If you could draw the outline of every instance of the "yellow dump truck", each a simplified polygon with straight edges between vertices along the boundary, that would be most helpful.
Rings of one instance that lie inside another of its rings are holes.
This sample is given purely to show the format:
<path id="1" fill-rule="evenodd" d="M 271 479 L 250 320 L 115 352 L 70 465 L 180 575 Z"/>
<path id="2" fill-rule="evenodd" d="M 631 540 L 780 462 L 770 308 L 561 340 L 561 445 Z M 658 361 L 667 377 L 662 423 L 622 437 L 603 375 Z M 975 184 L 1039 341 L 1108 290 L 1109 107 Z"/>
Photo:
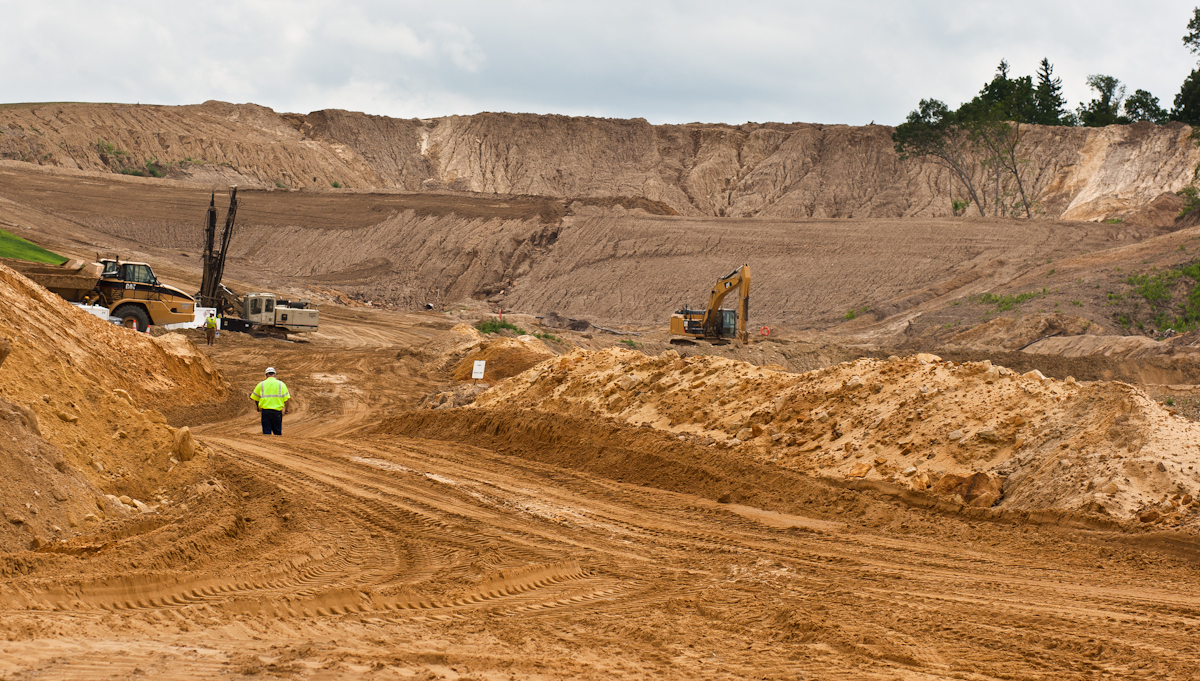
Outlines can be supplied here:
<path id="1" fill-rule="evenodd" d="M 103 259 L 99 263 L 73 260 L 58 266 L 11 259 L 0 259 L 0 263 L 11 268 L 70 302 L 102 306 L 108 309 L 111 316 L 136 325 L 137 331 L 145 331 L 148 326 L 190 322 L 194 321 L 195 303 L 193 297 L 176 288 L 160 283 L 149 264 L 141 262 L 124 262 L 117 259 Z"/>

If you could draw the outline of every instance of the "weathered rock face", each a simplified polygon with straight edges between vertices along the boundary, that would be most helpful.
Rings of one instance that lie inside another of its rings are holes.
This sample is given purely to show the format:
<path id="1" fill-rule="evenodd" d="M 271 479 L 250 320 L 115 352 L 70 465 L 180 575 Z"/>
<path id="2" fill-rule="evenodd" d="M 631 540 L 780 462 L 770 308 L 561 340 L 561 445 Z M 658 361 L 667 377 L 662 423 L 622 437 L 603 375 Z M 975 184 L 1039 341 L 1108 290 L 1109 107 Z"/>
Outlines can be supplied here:
<path id="1" fill-rule="evenodd" d="M 392 188 L 410 191 L 447 190 L 569 198 L 627 196 L 663 202 L 681 215 L 792 218 L 951 216 L 951 200 L 967 196 L 944 168 L 930 162 L 900 160 L 893 148 L 891 127 L 769 123 L 734 126 L 717 124 L 652 125 L 646 121 L 496 113 L 410 121 L 335 110 L 283 115 L 261 106 L 211 102 L 181 107 L 69 104 L 10 107 L 0 110 L 0 158 L 71 168 L 114 171 L 142 169 L 153 158 L 172 178 L 204 182 L 227 181 L 252 186 L 329 189 L 333 183 L 354 188 Z M 1023 182 L 1038 215 L 1082 221 L 1124 215 L 1188 184 L 1200 157 L 1186 125 L 1139 124 L 1098 128 L 1025 127 Z M 979 167 L 973 182 L 984 193 L 989 216 L 996 210 L 994 181 Z M 1004 211 L 1015 210 L 1016 186 L 1006 180 L 1000 188 Z"/>

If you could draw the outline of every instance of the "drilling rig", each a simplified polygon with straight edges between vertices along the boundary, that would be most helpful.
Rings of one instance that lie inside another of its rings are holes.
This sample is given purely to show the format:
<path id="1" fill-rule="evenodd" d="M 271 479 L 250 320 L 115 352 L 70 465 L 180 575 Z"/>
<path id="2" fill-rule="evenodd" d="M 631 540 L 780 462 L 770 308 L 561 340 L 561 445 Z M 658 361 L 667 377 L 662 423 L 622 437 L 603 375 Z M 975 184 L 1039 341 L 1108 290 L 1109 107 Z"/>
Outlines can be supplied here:
<path id="1" fill-rule="evenodd" d="M 227 304 L 227 297 L 220 286 L 226 262 L 227 253 L 231 239 L 238 206 L 237 197 L 237 185 L 230 186 L 230 202 L 221 239 L 219 252 L 214 252 L 217 220 L 217 210 L 215 206 L 215 191 L 212 193 L 205 220 L 205 245 L 202 257 L 202 279 L 200 291 L 197 297 L 201 307 L 216 308 L 225 313 Z"/>
<path id="2" fill-rule="evenodd" d="M 231 240 L 238 206 L 236 185 L 230 187 L 230 206 L 227 212 L 218 252 L 216 239 L 217 211 L 215 204 L 215 191 L 211 196 L 205 219 L 205 244 L 202 256 L 202 283 L 197 298 L 201 307 L 216 308 L 221 316 L 222 329 L 247 333 L 263 333 L 286 338 L 288 333 L 316 331 L 319 323 L 319 312 L 307 300 L 291 301 L 278 298 L 275 294 L 258 292 L 239 295 L 221 283 Z"/>

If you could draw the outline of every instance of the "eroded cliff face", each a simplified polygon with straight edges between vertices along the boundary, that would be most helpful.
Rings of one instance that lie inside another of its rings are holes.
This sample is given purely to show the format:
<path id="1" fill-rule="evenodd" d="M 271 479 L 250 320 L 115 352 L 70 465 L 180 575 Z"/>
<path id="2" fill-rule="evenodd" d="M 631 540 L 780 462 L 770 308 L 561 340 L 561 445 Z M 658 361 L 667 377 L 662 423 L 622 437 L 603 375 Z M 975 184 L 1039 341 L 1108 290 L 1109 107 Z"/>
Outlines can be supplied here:
<path id="1" fill-rule="evenodd" d="M 283 115 L 261 106 L 211 103 L 177 107 L 79 104 L 10 106 L 0 109 L 0 157 L 56 166 L 116 172 L 141 172 L 150 160 L 174 179 L 322 190 L 338 185 L 354 188 L 540 195 L 562 198 L 629 196 L 663 202 L 681 215 L 786 218 L 940 217 L 952 215 L 952 199 L 966 199 L 965 189 L 934 161 L 900 160 L 893 148 L 891 127 L 800 124 L 652 125 L 641 119 L 626 120 L 494 113 L 410 121 L 335 110 Z M 1091 221 L 1122 216 L 1190 183 L 1200 155 L 1187 126 L 1140 124 L 1093 129 L 1027 126 L 1022 146 L 1023 182 L 1037 216 Z M 980 166 L 973 180 L 986 196 L 986 214 L 1018 214 L 1018 189 L 1009 177 L 999 184 Z"/>

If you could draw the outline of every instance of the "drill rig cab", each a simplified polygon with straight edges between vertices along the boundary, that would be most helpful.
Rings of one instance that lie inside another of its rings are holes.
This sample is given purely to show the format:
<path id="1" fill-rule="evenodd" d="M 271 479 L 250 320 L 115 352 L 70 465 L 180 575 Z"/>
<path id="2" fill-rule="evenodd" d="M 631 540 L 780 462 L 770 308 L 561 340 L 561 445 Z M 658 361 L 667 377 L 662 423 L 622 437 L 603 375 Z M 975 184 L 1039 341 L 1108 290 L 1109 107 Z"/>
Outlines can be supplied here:
<path id="1" fill-rule="evenodd" d="M 670 323 L 670 334 L 677 336 L 685 336 L 722 344 L 735 337 L 745 344 L 749 341 L 748 322 L 749 294 L 751 277 L 748 265 L 743 265 L 718 281 L 711 291 L 707 306 L 704 310 L 683 308 L 673 313 Z M 737 310 L 724 310 L 720 308 L 726 297 L 736 291 L 738 295 Z M 672 339 L 673 343 L 682 339 Z"/>

